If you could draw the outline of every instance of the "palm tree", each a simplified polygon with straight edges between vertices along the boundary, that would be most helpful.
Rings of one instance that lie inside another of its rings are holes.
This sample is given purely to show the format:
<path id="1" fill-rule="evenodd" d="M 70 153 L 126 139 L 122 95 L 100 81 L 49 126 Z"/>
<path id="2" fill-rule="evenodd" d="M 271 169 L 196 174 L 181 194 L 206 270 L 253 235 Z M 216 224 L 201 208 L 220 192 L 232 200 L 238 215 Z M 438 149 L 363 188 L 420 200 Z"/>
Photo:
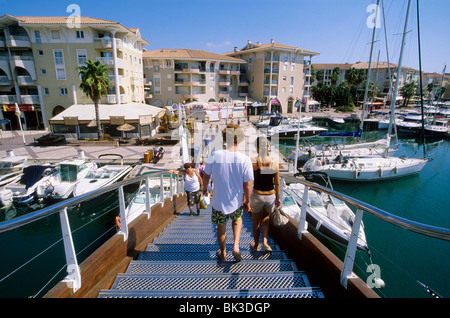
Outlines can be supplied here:
<path id="1" fill-rule="evenodd" d="M 341 73 L 341 71 L 339 67 L 335 67 L 332 72 L 331 79 L 331 96 L 333 96 L 334 88 L 336 85 L 339 79 L 339 77 Z"/>
<path id="2" fill-rule="evenodd" d="M 414 96 L 415 91 L 417 86 L 415 82 L 412 82 L 404 84 L 400 90 L 400 95 L 404 98 L 404 102 L 403 106 L 407 107 L 409 103 L 409 99 Z"/>
<path id="3" fill-rule="evenodd" d="M 95 114 L 96 125 L 97 129 L 98 140 L 103 139 L 103 133 L 100 126 L 99 111 L 99 102 L 102 96 L 107 93 L 107 88 L 112 85 L 107 72 L 107 66 L 103 64 L 99 61 L 88 60 L 84 65 L 78 67 L 79 73 L 81 77 L 81 82 L 80 87 L 85 94 L 94 102 Z"/>

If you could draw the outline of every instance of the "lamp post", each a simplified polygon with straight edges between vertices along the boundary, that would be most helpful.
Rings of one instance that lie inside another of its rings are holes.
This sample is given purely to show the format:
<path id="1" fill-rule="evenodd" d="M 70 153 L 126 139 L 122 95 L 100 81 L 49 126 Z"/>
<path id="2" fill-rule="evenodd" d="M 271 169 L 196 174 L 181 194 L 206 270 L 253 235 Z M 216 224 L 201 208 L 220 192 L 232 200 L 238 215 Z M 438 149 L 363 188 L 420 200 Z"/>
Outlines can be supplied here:
<path id="1" fill-rule="evenodd" d="M 21 120 L 20 115 L 21 117 L 21 112 L 19 108 L 17 103 L 15 103 L 15 115 L 16 115 L 18 119 L 21 132 L 22 133 L 22 137 L 24 145 L 26 144 L 26 143 L 23 131 Z"/>

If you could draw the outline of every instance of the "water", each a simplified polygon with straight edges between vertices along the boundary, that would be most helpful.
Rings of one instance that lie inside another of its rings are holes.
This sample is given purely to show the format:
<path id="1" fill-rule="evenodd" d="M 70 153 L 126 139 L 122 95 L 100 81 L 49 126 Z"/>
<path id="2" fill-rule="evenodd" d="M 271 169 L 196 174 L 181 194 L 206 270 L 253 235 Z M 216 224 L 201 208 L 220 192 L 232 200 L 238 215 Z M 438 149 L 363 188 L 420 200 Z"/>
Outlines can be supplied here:
<path id="1" fill-rule="evenodd" d="M 380 266 L 380 275 L 387 285 L 379 291 L 380 295 L 388 297 L 403 297 L 426 298 L 431 296 L 415 281 L 418 280 L 432 288 L 443 297 L 450 297 L 450 243 L 413 233 L 386 223 L 371 215 L 365 214 L 363 219 L 367 238 L 372 255 L 373 263 Z M 391 181 L 355 185 L 351 183 L 334 182 L 333 186 L 335 190 L 370 204 L 391 213 L 407 219 L 430 225 L 446 228 L 450 228 L 449 200 L 450 188 L 450 170 L 448 166 L 450 155 L 450 141 L 446 140 L 426 142 L 426 153 L 434 159 L 426 165 L 419 175 Z M 400 146 L 395 156 L 423 157 L 423 145 L 412 139 L 400 139 Z M 359 268 L 354 271 L 365 280 L 370 273 L 366 273 L 367 265 L 371 263 L 365 252 L 358 252 L 357 264 Z M 289 155 L 295 145 L 295 140 L 280 142 L 280 151 L 285 155 Z M 320 239 L 343 259 L 346 250 L 325 239 Z M 384 137 L 383 132 L 369 132 L 364 134 L 364 139 L 373 140 Z M 311 142 L 318 143 L 324 138 L 312 138 Z"/>

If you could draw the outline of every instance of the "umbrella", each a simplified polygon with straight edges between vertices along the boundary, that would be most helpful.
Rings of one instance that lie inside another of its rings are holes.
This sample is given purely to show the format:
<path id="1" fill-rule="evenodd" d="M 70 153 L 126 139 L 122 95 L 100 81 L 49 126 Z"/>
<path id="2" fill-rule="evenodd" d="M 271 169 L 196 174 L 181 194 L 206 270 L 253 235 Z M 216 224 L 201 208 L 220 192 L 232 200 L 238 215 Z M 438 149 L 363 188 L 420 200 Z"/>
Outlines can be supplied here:
<path id="1" fill-rule="evenodd" d="M 126 139 L 127 137 L 127 132 L 130 131 L 137 129 L 134 126 L 127 123 L 124 124 L 119 126 L 116 129 L 120 131 L 125 131 Z"/>

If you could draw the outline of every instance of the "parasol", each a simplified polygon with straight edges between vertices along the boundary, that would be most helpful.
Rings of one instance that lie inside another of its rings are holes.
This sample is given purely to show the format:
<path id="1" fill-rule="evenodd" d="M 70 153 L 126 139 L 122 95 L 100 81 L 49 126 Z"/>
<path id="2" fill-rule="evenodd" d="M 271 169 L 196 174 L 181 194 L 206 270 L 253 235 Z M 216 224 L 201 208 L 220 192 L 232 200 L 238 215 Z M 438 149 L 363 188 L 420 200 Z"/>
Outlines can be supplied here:
<path id="1" fill-rule="evenodd" d="M 116 129 L 120 131 L 124 131 L 125 133 L 126 139 L 127 137 L 127 132 L 130 131 L 137 129 L 134 126 L 127 123 L 124 124 L 119 126 Z"/>

